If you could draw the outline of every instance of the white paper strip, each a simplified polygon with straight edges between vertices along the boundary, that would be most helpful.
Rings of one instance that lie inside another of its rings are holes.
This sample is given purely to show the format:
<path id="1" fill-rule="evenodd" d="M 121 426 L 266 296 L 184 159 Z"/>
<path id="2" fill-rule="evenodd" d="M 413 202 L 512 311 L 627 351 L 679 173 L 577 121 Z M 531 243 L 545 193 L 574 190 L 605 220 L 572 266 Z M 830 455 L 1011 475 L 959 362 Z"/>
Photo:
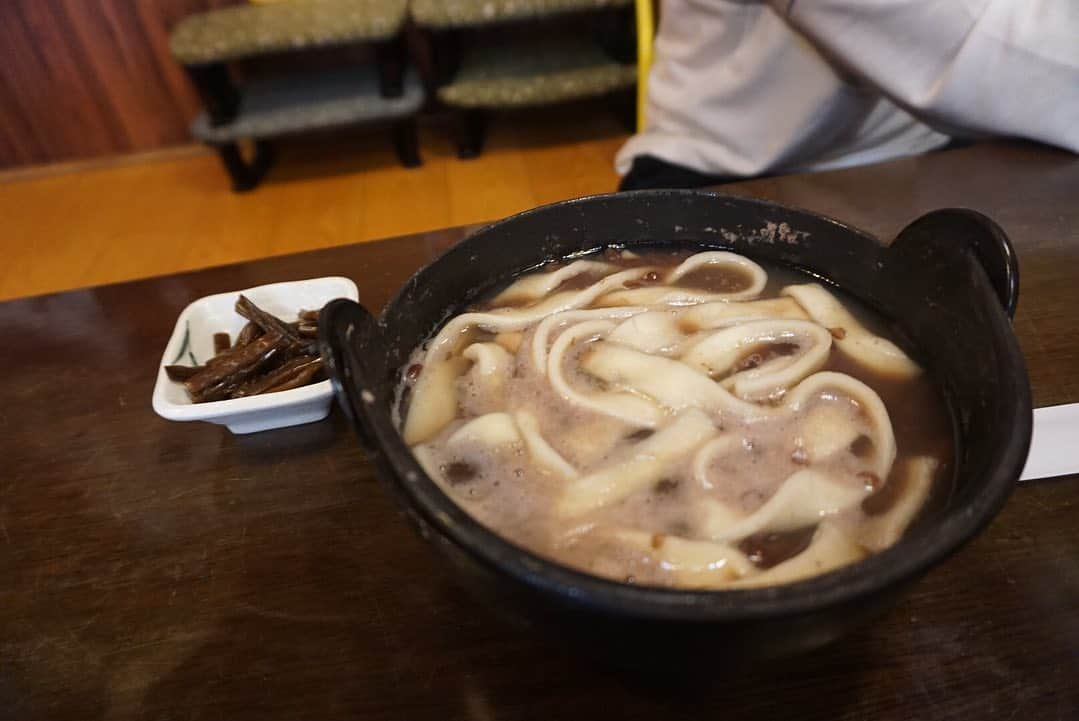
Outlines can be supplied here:
<path id="1" fill-rule="evenodd" d="M 1034 409 L 1032 442 L 1026 465 L 1019 480 L 1024 481 L 1079 473 L 1079 402 L 1043 408 Z"/>

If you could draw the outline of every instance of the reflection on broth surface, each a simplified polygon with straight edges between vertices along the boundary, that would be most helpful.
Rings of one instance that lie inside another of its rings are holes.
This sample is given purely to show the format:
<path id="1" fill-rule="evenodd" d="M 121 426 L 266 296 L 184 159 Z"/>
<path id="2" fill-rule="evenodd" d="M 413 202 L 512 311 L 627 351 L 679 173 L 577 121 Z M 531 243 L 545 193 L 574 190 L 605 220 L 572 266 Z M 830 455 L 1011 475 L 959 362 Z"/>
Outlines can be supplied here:
<path id="1" fill-rule="evenodd" d="M 610 250 L 570 262 L 554 263 L 519 278 L 472 310 L 452 318 L 407 364 L 399 396 L 403 436 L 429 474 L 461 507 L 500 535 L 535 552 L 596 575 L 642 584 L 702 588 L 734 588 L 791 582 L 847 565 L 893 544 L 938 491 L 951 459 L 951 430 L 943 403 L 925 372 L 886 336 L 882 321 L 791 270 L 766 269 L 744 257 L 725 252 L 637 254 Z"/>

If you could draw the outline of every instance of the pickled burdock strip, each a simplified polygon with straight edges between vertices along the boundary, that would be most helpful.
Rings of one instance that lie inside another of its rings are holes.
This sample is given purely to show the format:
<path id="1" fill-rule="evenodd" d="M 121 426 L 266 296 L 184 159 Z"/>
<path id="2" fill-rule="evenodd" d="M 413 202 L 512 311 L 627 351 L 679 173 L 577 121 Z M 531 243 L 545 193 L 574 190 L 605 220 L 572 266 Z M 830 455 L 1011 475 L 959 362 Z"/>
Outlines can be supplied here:
<path id="1" fill-rule="evenodd" d="M 263 334 L 263 330 L 255 323 L 250 321 L 243 326 L 237 337 L 233 347 L 236 348 L 246 345 L 256 338 Z"/>
<path id="2" fill-rule="evenodd" d="M 233 397 L 233 393 L 245 383 L 266 373 L 278 363 L 285 352 L 278 347 L 273 347 L 258 362 L 247 368 L 242 369 L 201 391 L 191 396 L 194 403 L 228 399 Z"/>
<path id="3" fill-rule="evenodd" d="M 302 340 L 298 333 L 285 322 L 261 309 L 244 296 L 240 295 L 235 305 L 235 310 L 238 314 L 255 323 L 267 334 L 274 332 L 296 345 L 302 345 Z"/>
<path id="4" fill-rule="evenodd" d="M 202 366 L 166 365 L 165 368 L 166 374 L 170 380 L 178 382 L 184 381 L 203 370 Z"/>
<path id="5" fill-rule="evenodd" d="M 198 373 L 183 382 L 193 400 L 204 391 L 238 374 L 244 374 L 244 378 L 268 360 L 267 356 L 282 349 L 286 343 L 280 334 L 268 333 L 248 344 L 214 357 L 214 363 L 208 364 Z"/>
<path id="6" fill-rule="evenodd" d="M 237 398 L 261 394 L 291 381 L 309 367 L 314 367 L 315 371 L 321 369 L 322 365 L 321 359 L 317 356 L 299 355 L 286 360 L 280 367 L 260 377 L 252 379 L 232 392 L 232 398 Z"/>
<path id="7" fill-rule="evenodd" d="M 288 390 L 306 385 L 316 380 L 316 376 L 320 374 L 323 369 L 324 365 L 321 358 L 316 358 L 314 362 L 310 363 L 299 368 L 295 374 L 287 380 L 266 390 L 265 393 L 270 393 Z"/>
<path id="8" fill-rule="evenodd" d="M 194 402 L 203 402 L 227 399 L 233 397 L 233 393 L 245 383 L 257 378 L 277 367 L 289 351 L 284 340 L 280 343 L 270 348 L 258 359 L 253 363 L 238 370 L 234 373 L 226 376 L 216 383 L 197 393 L 190 394 Z"/>

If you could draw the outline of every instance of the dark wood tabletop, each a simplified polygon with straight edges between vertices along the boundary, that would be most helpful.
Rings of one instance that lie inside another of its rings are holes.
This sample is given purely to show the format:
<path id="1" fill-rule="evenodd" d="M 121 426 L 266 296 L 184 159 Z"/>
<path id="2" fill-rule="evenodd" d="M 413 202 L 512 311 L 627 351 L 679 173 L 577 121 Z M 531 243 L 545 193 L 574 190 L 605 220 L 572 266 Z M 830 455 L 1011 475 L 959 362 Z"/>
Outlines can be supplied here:
<path id="1" fill-rule="evenodd" d="M 755 719 L 1077 719 L 1079 710 L 1079 475 L 1022 484 L 989 530 L 918 584 L 899 606 L 867 628 L 810 655 L 755 668 L 719 670 L 685 683 L 619 671 L 526 630 L 510 629 L 456 586 L 382 492 L 338 411 L 325 422 L 240 437 L 207 423 L 171 423 L 155 416 L 149 403 L 158 361 L 179 311 L 196 297 L 280 280 L 343 274 L 356 279 L 365 304 L 378 309 L 411 272 L 467 232 L 461 228 L 0 304 L 0 662 L 0 719 L 591 719 L 706 718 Z M 1018 248 L 1022 271 L 1021 302 L 1014 324 L 1027 357 L 1037 405 L 1079 401 L 1079 159 L 1061 152 L 1015 142 L 977 146 L 852 170 L 759 180 L 724 189 L 821 211 L 888 238 L 923 211 L 956 204 L 981 210 L 1002 224 Z"/>

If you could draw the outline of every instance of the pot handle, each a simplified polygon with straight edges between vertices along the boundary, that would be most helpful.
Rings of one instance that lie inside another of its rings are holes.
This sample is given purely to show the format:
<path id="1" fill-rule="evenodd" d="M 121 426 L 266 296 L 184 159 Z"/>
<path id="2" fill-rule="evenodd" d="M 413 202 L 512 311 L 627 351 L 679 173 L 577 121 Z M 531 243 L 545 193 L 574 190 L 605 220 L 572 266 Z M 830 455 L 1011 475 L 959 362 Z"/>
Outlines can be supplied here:
<path id="1" fill-rule="evenodd" d="M 355 430 L 365 450 L 370 454 L 377 449 L 364 406 L 382 402 L 383 386 L 371 364 L 371 360 L 385 357 L 385 347 L 381 327 L 368 310 L 357 302 L 341 298 L 330 302 L 320 311 L 319 326 L 319 348 L 338 403 Z"/>
<path id="2" fill-rule="evenodd" d="M 907 250 L 920 246 L 926 250 L 928 259 L 932 250 L 960 241 L 970 248 L 985 271 L 1005 311 L 1010 318 L 1014 317 L 1019 295 L 1019 274 L 1018 259 L 1010 240 L 998 224 L 979 212 L 962 208 L 946 208 L 929 212 L 907 225 L 897 236 L 891 247 L 901 247 Z"/>

